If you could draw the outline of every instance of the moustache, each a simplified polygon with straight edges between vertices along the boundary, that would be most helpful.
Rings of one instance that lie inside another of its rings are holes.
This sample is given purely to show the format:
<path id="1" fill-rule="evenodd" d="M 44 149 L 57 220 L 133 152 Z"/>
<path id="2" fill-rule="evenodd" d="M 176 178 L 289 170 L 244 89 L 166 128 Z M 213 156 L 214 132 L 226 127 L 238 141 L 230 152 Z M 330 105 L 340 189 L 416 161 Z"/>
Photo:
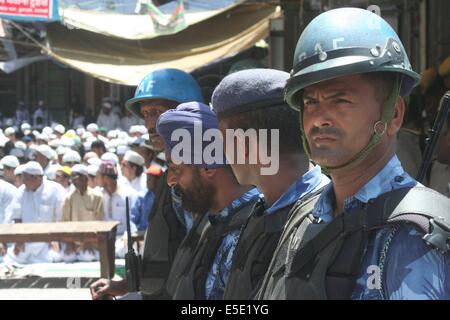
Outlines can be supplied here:
<path id="1" fill-rule="evenodd" d="M 313 127 L 308 133 L 308 137 L 310 137 L 318 135 L 327 135 L 332 136 L 338 138 L 342 137 L 344 134 L 340 129 L 329 127 L 320 128 L 316 127 Z"/>

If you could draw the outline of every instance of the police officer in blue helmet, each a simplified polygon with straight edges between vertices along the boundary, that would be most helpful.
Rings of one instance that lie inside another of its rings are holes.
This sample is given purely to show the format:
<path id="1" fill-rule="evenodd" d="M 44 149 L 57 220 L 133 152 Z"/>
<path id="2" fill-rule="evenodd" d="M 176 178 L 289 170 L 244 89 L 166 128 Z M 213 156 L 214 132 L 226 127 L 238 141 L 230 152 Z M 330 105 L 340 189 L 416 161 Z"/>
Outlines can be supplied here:
<path id="1" fill-rule="evenodd" d="M 146 231 L 144 250 L 142 260 L 142 271 L 139 276 L 140 286 L 140 296 L 144 299 L 159 299 L 163 297 L 165 285 L 174 257 L 180 243 L 192 226 L 192 215 L 183 209 L 180 197 L 167 184 L 167 173 L 165 173 L 156 186 L 155 195 L 155 201 L 149 215 L 149 225 Z M 164 141 L 156 131 L 156 124 L 159 116 L 167 110 L 176 108 L 179 104 L 194 101 L 203 102 L 201 90 L 195 79 L 186 72 L 171 68 L 154 70 L 144 78 L 136 89 L 134 97 L 126 101 L 126 108 L 139 117 L 144 119 L 153 148 L 158 152 L 164 151 Z M 127 293 L 127 280 L 115 281 L 107 279 L 100 279 L 91 285 L 92 299 L 100 299 L 123 295 Z"/>
<path id="2" fill-rule="evenodd" d="M 322 13 L 305 28 L 297 44 L 291 76 L 285 87 L 285 99 L 292 108 L 300 111 L 300 122 L 304 147 L 310 158 L 331 176 L 332 181 L 315 201 L 299 202 L 288 221 L 258 295 L 259 299 L 450 299 L 449 229 L 450 213 L 450 199 L 422 186 L 405 172 L 395 153 L 396 136 L 402 124 L 405 108 L 404 98 L 419 82 L 420 76 L 413 71 L 404 48 L 396 33 L 385 20 L 370 11 L 354 8 L 341 8 Z"/>

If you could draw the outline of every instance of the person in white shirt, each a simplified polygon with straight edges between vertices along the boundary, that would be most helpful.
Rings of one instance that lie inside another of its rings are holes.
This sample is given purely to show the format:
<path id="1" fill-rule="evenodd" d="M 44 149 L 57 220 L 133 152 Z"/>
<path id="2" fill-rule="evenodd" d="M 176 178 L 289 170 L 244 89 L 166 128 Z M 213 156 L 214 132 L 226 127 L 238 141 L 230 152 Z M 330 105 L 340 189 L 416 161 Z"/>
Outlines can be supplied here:
<path id="1" fill-rule="evenodd" d="M 49 146 L 44 144 L 43 145 L 39 145 L 36 149 L 34 153 L 34 159 L 40 164 L 44 171 L 46 177 L 49 179 L 55 169 L 54 164 L 51 162 L 58 156 L 56 155 L 54 150 Z"/>
<path id="2" fill-rule="evenodd" d="M 111 103 L 107 102 L 103 102 L 102 109 L 97 119 L 97 124 L 99 128 L 104 128 L 108 131 L 119 128 L 121 127 L 120 120 L 119 116 L 116 113 L 112 112 L 112 107 Z"/>
<path id="3" fill-rule="evenodd" d="M 4 165 L 3 166 L 3 179 L 7 182 L 14 185 L 16 178 L 15 180 L 14 170 L 20 165 L 19 161 L 16 156 L 7 155 L 0 160 L 0 164 Z"/>
<path id="4" fill-rule="evenodd" d="M 64 188 L 55 182 L 44 179 L 44 173 L 40 164 L 34 161 L 30 161 L 23 167 L 23 180 L 24 184 L 19 188 L 16 196 L 12 202 L 5 211 L 6 216 L 5 223 L 44 223 L 61 221 L 62 215 L 62 210 L 65 194 Z M 59 251 L 59 246 L 57 242 L 48 243 L 42 242 L 35 242 L 31 243 L 18 243 L 10 245 L 4 258 L 4 262 L 8 264 L 21 263 L 19 264 L 48 262 L 55 262 L 60 261 Z"/>
<path id="5" fill-rule="evenodd" d="M 146 180 L 146 176 L 147 175 L 143 174 L 145 162 L 144 158 L 136 152 L 130 150 L 125 153 L 121 163 L 121 167 L 122 173 L 125 178 L 124 181 L 131 187 L 138 192 L 144 191 L 147 189 Z"/>
<path id="6" fill-rule="evenodd" d="M 125 116 L 121 118 L 120 123 L 121 121 L 121 129 L 126 132 L 128 132 L 132 126 L 143 124 L 142 120 L 137 117 L 131 113 L 128 109 L 125 109 Z"/>
<path id="7" fill-rule="evenodd" d="M 100 177 L 100 183 L 103 188 L 103 199 L 104 219 L 107 221 L 113 220 L 121 222 L 117 227 L 117 236 L 115 245 L 116 257 L 123 258 L 127 252 L 126 237 L 126 198 L 129 197 L 129 208 L 131 209 L 136 197 L 136 191 L 124 184 L 118 181 L 118 172 L 116 166 L 113 161 L 103 160 L 98 170 Z M 137 229 L 135 225 L 130 221 L 131 232 L 134 233 Z"/>

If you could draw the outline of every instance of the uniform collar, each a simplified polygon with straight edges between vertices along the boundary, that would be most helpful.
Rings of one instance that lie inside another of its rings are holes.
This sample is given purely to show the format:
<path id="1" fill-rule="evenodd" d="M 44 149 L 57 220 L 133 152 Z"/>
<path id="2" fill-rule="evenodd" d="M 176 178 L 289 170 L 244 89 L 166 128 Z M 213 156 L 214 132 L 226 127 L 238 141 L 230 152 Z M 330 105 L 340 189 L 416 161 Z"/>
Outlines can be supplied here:
<path id="1" fill-rule="evenodd" d="M 269 208 L 266 211 L 267 214 L 271 214 L 276 212 L 294 203 L 299 199 L 311 192 L 315 190 L 320 186 L 327 184 L 330 180 L 325 176 L 321 174 L 321 169 L 318 165 L 298 178 L 280 198 Z"/>
<path id="2" fill-rule="evenodd" d="M 354 195 L 344 200 L 344 207 L 346 212 L 354 208 L 357 204 L 366 203 L 370 200 L 390 191 L 405 187 L 413 187 L 417 185 L 417 182 L 404 171 L 398 158 L 395 154 L 386 165 Z M 320 218 L 325 221 L 331 221 L 333 218 L 332 212 L 333 214 L 335 203 L 335 199 L 333 183 L 330 183 L 324 190 L 314 208 L 313 215 Z"/>

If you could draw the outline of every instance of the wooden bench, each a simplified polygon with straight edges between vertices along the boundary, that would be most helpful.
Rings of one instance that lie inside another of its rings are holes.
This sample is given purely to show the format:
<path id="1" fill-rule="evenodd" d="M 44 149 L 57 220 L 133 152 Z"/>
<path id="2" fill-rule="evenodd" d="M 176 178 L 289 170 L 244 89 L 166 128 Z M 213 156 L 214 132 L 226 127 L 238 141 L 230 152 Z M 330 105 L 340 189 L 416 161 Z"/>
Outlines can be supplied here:
<path id="1" fill-rule="evenodd" d="M 119 223 L 118 221 L 84 221 L 82 222 L 66 222 L 44 223 L 28 223 L 6 224 L 0 224 L 0 242 L 39 242 L 64 241 L 68 242 L 75 241 L 89 241 L 97 244 L 100 255 L 101 278 L 112 278 L 115 273 L 115 248 L 116 228 Z"/>

